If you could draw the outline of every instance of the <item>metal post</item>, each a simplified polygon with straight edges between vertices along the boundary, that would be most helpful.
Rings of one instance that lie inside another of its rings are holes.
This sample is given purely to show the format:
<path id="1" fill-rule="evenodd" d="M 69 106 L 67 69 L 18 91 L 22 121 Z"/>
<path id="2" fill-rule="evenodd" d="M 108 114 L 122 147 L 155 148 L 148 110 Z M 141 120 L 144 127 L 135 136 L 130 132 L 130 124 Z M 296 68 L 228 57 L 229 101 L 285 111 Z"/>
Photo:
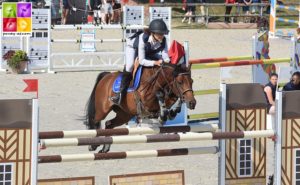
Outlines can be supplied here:
<path id="1" fill-rule="evenodd" d="M 264 7 L 262 3 L 260 5 L 260 17 L 264 16 L 263 15 L 263 9 Z"/>
<path id="2" fill-rule="evenodd" d="M 51 21 L 48 21 L 47 35 L 48 45 L 47 44 L 48 48 L 48 57 L 47 55 L 48 63 L 48 67 L 47 72 L 50 73 L 56 73 L 53 70 L 52 52 L 52 48 L 51 35 Z M 48 11 L 48 20 L 51 20 L 51 5 L 50 8 Z"/>
<path id="3" fill-rule="evenodd" d="M 32 147 L 31 160 L 32 160 L 31 183 L 32 185 L 37 184 L 38 170 L 38 164 L 37 160 L 38 156 L 38 138 L 39 116 L 39 112 L 38 99 L 33 99 L 32 102 L 32 144 L 31 142 Z"/>
<path id="4" fill-rule="evenodd" d="M 271 5 L 270 10 L 270 19 L 269 34 L 270 38 L 276 38 L 276 12 L 277 0 L 271 0 L 270 7 Z"/>
<path id="5" fill-rule="evenodd" d="M 220 185 L 224 185 L 225 183 L 225 179 L 226 165 L 225 167 L 226 161 L 226 145 L 225 140 L 219 140 L 219 150 L 218 167 L 219 165 L 218 172 L 218 184 Z M 226 84 L 221 84 L 220 86 L 219 107 L 219 127 L 221 130 L 221 132 L 225 132 L 226 130 Z"/>
<path id="6" fill-rule="evenodd" d="M 208 6 L 205 6 L 205 10 L 206 24 L 206 28 L 208 26 L 209 20 L 209 10 Z M 205 5 L 206 5 L 206 4 L 205 3 Z"/>
<path id="7" fill-rule="evenodd" d="M 25 43 L 26 41 L 26 51 L 29 57 L 31 50 L 30 52 L 31 38 L 32 37 L 34 36 L 32 34 L 31 36 L 27 36 L 26 39 Z M 30 66 L 29 68 L 30 64 L 31 63 L 27 63 L 27 65 L 25 70 L 28 74 L 30 71 Z M 32 33 L 34 33 L 33 30 Z"/>
<path id="8" fill-rule="evenodd" d="M 277 91 L 276 94 L 276 118 L 275 122 L 276 128 L 276 133 L 275 152 L 275 158 L 274 165 L 275 163 L 274 180 L 274 185 L 281 185 L 281 147 L 282 125 L 282 92 Z"/>
<path id="9" fill-rule="evenodd" d="M 257 41 L 258 37 L 257 39 L 257 34 L 256 34 L 252 36 L 252 55 L 253 59 L 257 60 L 258 59 L 256 54 L 257 50 Z M 256 75 L 257 71 L 257 67 L 258 66 L 254 65 L 252 67 L 252 82 L 256 82 L 257 81 L 256 77 L 257 73 Z"/>
<path id="10" fill-rule="evenodd" d="M 300 6 L 298 6 L 299 10 L 298 12 L 299 16 L 298 23 L 298 28 L 300 28 Z"/>
<path id="11" fill-rule="evenodd" d="M 186 61 L 185 60 L 186 64 L 187 68 L 189 65 L 189 42 L 188 41 L 184 41 L 184 45 L 185 55 L 185 59 Z"/>
<path id="12" fill-rule="evenodd" d="M 1 22 L 0 27 L 0 39 L 1 37 L 0 42 L 0 58 L 1 56 L 0 61 L 0 71 L 7 71 L 1 66 L 3 66 L 3 62 L 4 62 L 2 58 L 3 55 L 2 50 L 2 25 L 3 25 Z M 0 8 L 0 20 L 2 20 L 2 11 Z"/>
<path id="13" fill-rule="evenodd" d="M 297 43 L 296 39 L 297 40 L 294 36 L 292 37 L 291 38 L 291 53 L 290 51 L 291 58 L 290 67 L 293 67 L 291 68 L 297 70 L 296 55 L 296 41 Z"/>

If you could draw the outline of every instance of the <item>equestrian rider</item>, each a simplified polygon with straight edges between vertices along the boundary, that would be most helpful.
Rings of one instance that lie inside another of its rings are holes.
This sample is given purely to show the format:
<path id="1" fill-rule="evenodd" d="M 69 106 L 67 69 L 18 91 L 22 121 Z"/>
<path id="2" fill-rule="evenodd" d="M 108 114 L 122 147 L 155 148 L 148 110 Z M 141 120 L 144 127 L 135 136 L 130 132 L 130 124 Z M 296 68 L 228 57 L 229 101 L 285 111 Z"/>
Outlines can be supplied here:
<path id="1" fill-rule="evenodd" d="M 110 99 L 116 104 L 120 104 L 122 98 L 126 93 L 128 87 L 132 78 L 132 73 L 135 60 L 137 57 L 139 64 L 146 67 L 159 66 L 164 62 L 169 62 L 170 60 L 168 54 L 168 49 L 167 42 L 165 36 L 169 31 L 165 22 L 161 19 L 156 19 L 150 22 L 149 28 L 143 31 L 135 33 L 135 34 L 127 39 L 126 54 L 126 60 L 125 69 L 124 69 L 120 87 L 120 92 L 115 94 L 115 96 Z"/>

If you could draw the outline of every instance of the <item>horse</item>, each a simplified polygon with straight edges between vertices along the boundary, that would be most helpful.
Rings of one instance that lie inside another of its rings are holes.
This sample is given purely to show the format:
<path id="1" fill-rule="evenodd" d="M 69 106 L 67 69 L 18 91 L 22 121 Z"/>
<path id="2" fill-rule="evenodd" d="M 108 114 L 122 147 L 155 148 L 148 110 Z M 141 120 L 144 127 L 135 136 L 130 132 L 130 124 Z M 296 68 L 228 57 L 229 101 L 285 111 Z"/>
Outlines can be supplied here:
<path id="1" fill-rule="evenodd" d="M 105 122 L 105 129 L 112 129 L 126 123 L 135 116 L 142 118 L 158 118 L 160 114 L 160 107 L 158 99 L 158 94 L 163 94 L 163 99 L 166 100 L 166 108 L 170 108 L 178 99 L 186 104 L 188 109 L 194 109 L 196 105 L 196 101 L 193 92 L 192 85 L 193 81 L 191 78 L 191 71 L 189 67 L 183 67 L 171 64 L 165 63 L 160 66 L 148 67 L 143 67 L 139 86 L 134 92 L 128 93 L 123 97 L 120 105 L 114 104 L 109 98 L 115 95 L 112 90 L 112 86 L 120 72 L 103 72 L 99 74 L 86 106 L 86 119 L 85 123 L 88 129 L 99 129 L 101 121 L 105 119 L 108 114 L 113 110 L 117 115 L 112 119 Z M 104 145 L 102 149 L 98 152 L 104 153 L 108 152 L 110 147 L 109 145 Z M 92 145 L 88 147 L 90 151 L 94 151 L 99 146 L 95 145 Z"/>

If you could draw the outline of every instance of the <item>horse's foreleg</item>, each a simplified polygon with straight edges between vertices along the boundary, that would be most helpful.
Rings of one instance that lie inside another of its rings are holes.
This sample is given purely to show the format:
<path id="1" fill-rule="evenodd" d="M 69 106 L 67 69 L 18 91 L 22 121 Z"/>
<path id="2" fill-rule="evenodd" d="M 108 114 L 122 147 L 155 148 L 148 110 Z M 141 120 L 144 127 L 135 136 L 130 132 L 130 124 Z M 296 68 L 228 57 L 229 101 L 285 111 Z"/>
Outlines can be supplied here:
<path id="1" fill-rule="evenodd" d="M 167 122 L 168 111 L 166 107 L 166 105 L 164 99 L 164 94 L 162 92 L 158 91 L 156 94 L 156 96 L 158 100 L 160 108 L 160 112 L 159 121 L 162 125 L 166 120 Z"/>
<path id="2" fill-rule="evenodd" d="M 169 120 L 173 120 L 180 111 L 181 113 L 181 110 L 182 102 L 179 98 L 174 105 L 174 108 L 171 108 L 169 112 L 168 117 Z"/>

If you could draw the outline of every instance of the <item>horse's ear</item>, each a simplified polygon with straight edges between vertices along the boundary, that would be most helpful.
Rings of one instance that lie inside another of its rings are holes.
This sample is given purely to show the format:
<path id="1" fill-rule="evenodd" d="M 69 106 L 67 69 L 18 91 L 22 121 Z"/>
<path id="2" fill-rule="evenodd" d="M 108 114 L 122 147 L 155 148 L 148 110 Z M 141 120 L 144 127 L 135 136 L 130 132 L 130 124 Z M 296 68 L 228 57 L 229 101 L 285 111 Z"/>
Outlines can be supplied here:
<path id="1" fill-rule="evenodd" d="M 173 71 L 172 73 L 174 77 L 178 76 L 179 72 L 179 70 L 178 66 L 176 66 Z"/>
<path id="2" fill-rule="evenodd" d="M 192 64 L 188 64 L 187 68 L 187 72 L 188 70 L 190 73 L 191 69 Z"/>

